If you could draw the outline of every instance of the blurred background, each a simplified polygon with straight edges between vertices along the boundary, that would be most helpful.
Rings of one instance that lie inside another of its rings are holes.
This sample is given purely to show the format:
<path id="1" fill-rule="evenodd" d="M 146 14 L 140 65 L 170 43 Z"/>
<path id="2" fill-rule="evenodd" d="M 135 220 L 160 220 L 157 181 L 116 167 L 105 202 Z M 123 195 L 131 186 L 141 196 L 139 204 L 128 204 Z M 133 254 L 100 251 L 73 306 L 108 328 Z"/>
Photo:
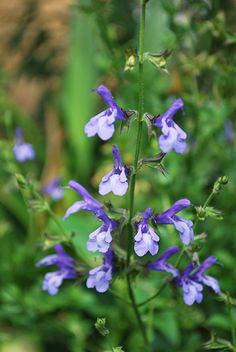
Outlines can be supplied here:
<path id="1" fill-rule="evenodd" d="M 124 71 L 126 51 L 137 48 L 139 5 L 138 0 L 59 0 L 1 0 L 0 8 L 0 207 L 0 352 L 36 352 L 61 351 L 65 352 L 104 351 L 110 348 L 94 327 L 96 317 L 107 317 L 111 346 L 123 346 L 125 351 L 139 351 L 140 337 L 135 324 L 133 313 L 109 293 L 101 295 L 85 288 L 84 283 L 65 283 L 57 296 L 51 297 L 40 289 L 45 271 L 35 268 L 35 263 L 50 251 L 51 236 L 57 235 L 58 229 L 49 216 L 24 201 L 16 183 L 15 173 L 19 173 L 31 180 L 40 192 L 54 176 L 59 176 L 64 187 L 71 178 L 82 184 L 97 197 L 97 187 L 101 178 L 113 166 L 111 151 L 113 142 L 119 146 L 125 164 L 129 165 L 133 160 L 136 125 L 127 133 L 119 134 L 118 127 L 112 141 L 104 143 L 96 137 L 88 138 L 83 131 L 85 123 L 93 116 L 104 109 L 104 102 L 91 90 L 102 83 L 110 88 L 118 104 L 124 109 L 137 109 L 137 67 L 132 71 Z M 169 75 L 146 63 L 145 68 L 145 111 L 155 115 L 163 113 L 178 96 L 185 101 L 185 113 L 176 115 L 176 121 L 188 134 L 188 152 L 183 155 L 169 153 L 164 162 L 167 173 L 166 177 L 155 169 L 144 169 L 138 178 L 135 203 L 137 210 L 144 211 L 146 207 L 152 207 L 159 212 L 164 210 L 179 198 L 189 198 L 195 206 L 202 205 L 210 193 L 217 176 L 228 175 L 229 183 L 211 204 L 223 213 L 223 220 L 209 218 L 198 224 L 197 233 L 206 233 L 207 239 L 201 243 L 200 258 L 215 254 L 223 265 L 210 270 L 220 282 L 223 291 L 228 291 L 232 297 L 236 297 L 235 279 L 236 223 L 236 167 L 235 141 L 236 41 L 235 1 L 148 0 L 144 51 L 156 52 L 166 49 L 174 50 L 167 63 Z M 202 304 L 187 308 L 182 301 L 182 294 L 168 288 L 159 298 L 143 310 L 148 331 L 153 340 L 153 351 L 204 351 L 204 343 L 209 340 L 212 332 L 222 339 L 231 340 L 231 321 L 225 304 L 207 290 Z M 61 224 L 66 231 L 73 234 L 72 240 L 75 253 L 84 255 L 94 266 L 94 256 L 88 256 L 85 245 L 89 233 L 96 228 L 97 222 L 86 214 L 77 214 Z M 25 141 L 34 144 L 36 159 L 21 164 L 16 161 L 12 151 L 15 141 L 15 130 L 18 126 L 23 129 Z M 136 294 L 140 302 L 155 292 L 162 277 L 155 273 L 146 278 L 137 278 Z M 47 198 L 58 219 L 62 218 L 67 207 L 79 198 L 71 191 L 66 189 L 64 198 L 57 202 Z M 157 141 L 143 138 L 142 155 L 152 157 L 157 151 Z M 161 234 L 164 245 L 176 243 L 175 231 L 167 227 Z M 117 206 L 126 206 L 128 199 L 106 196 Z M 115 290 L 125 296 L 127 292 L 122 280 L 115 281 Z M 232 319 L 236 326 L 236 309 L 232 308 Z M 194 218 L 194 211 L 187 216 Z"/>

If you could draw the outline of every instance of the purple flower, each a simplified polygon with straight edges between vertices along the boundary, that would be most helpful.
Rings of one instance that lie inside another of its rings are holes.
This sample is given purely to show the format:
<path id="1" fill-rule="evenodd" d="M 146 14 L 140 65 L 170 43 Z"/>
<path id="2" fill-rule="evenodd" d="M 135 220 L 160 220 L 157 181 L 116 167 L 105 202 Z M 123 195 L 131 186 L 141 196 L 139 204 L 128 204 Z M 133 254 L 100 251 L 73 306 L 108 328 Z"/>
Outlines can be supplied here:
<path id="1" fill-rule="evenodd" d="M 178 248 L 177 246 L 172 246 L 165 250 L 161 256 L 157 259 L 148 264 L 147 268 L 150 270 L 154 270 L 167 272 L 172 274 L 174 277 L 178 276 L 179 273 L 177 269 L 167 262 L 168 259 L 180 250 Z"/>
<path id="2" fill-rule="evenodd" d="M 181 240 L 182 240 L 183 244 L 188 245 L 189 245 L 190 241 L 194 239 L 194 235 L 192 227 L 193 225 L 192 221 L 183 218 L 175 215 L 175 214 L 188 207 L 191 205 L 190 201 L 187 199 L 181 199 L 174 203 L 169 209 L 162 213 L 158 215 L 154 216 L 154 222 L 158 224 L 173 224 L 178 232 L 179 232 Z"/>
<path id="3" fill-rule="evenodd" d="M 53 200 L 57 201 L 61 199 L 64 195 L 64 188 L 60 185 L 60 181 L 61 181 L 60 177 L 55 177 L 42 189 L 43 193 L 49 195 Z"/>
<path id="4" fill-rule="evenodd" d="M 203 284 L 212 288 L 214 292 L 218 294 L 220 290 L 217 280 L 210 276 L 204 275 L 203 274 L 209 267 L 215 263 L 217 259 L 213 255 L 204 261 L 199 267 L 195 264 L 190 263 L 185 269 L 181 275 L 176 279 L 176 285 L 182 287 L 184 294 L 184 303 L 191 306 L 194 302 L 201 303 L 203 296 L 202 292 L 203 290 Z"/>
<path id="5" fill-rule="evenodd" d="M 161 128 L 162 134 L 159 138 L 159 146 L 163 153 L 167 153 L 174 149 L 176 153 L 183 153 L 186 148 L 186 141 L 187 136 L 185 132 L 173 121 L 173 117 L 177 111 L 183 108 L 184 106 L 183 100 L 180 98 L 174 101 L 174 102 L 166 112 L 160 116 L 154 119 L 153 124 L 158 127 Z"/>
<path id="6" fill-rule="evenodd" d="M 134 250 L 138 256 L 143 256 L 148 252 L 150 252 L 153 256 L 157 253 L 159 248 L 158 244 L 159 240 L 159 237 L 154 231 L 148 224 L 148 220 L 152 215 L 152 210 L 151 208 L 147 208 L 144 213 L 142 221 L 138 224 L 138 231 L 135 237 L 134 236 L 135 242 Z"/>
<path id="7" fill-rule="evenodd" d="M 102 97 L 109 107 L 104 111 L 90 119 L 90 120 L 85 126 L 85 132 L 89 138 L 97 134 L 103 140 L 107 140 L 111 138 L 114 132 L 114 127 L 113 123 L 117 120 L 125 120 L 125 116 L 123 112 L 114 100 L 109 89 L 104 86 L 105 85 L 100 85 L 96 90 L 98 94 Z"/>
<path id="8" fill-rule="evenodd" d="M 70 181 L 68 185 L 68 186 L 76 191 L 83 199 L 83 201 L 78 201 L 73 204 L 66 212 L 63 219 L 67 219 L 70 215 L 75 213 L 81 210 L 84 210 L 96 213 L 98 210 L 103 208 L 103 205 L 101 204 L 94 198 L 88 193 L 86 189 L 75 181 Z"/>
<path id="9" fill-rule="evenodd" d="M 114 145 L 113 144 L 113 148 L 112 152 L 114 157 L 114 167 L 112 171 L 107 174 L 103 177 L 101 182 L 99 185 L 99 192 L 101 195 L 105 195 L 110 192 L 113 192 L 115 195 L 122 196 L 127 192 L 128 186 L 128 182 L 125 169 L 123 166 L 118 148 Z"/>
<path id="10" fill-rule="evenodd" d="M 95 231 L 89 235 L 89 239 L 87 243 L 87 249 L 90 251 L 94 252 L 98 251 L 102 253 L 106 253 L 109 249 L 110 243 L 112 240 L 111 232 L 115 229 L 116 225 L 116 222 L 112 220 L 107 216 L 103 210 L 98 210 L 96 214 L 96 215 L 99 219 L 103 221 L 104 224 Z"/>
<path id="11" fill-rule="evenodd" d="M 16 160 L 21 163 L 26 161 L 28 160 L 32 160 L 35 158 L 35 154 L 34 149 L 32 144 L 24 142 L 22 130 L 19 128 L 17 128 L 16 131 L 16 142 L 14 147 L 13 150 Z"/>
<path id="12" fill-rule="evenodd" d="M 58 290 L 62 283 L 64 279 L 75 279 L 77 275 L 74 269 L 74 260 L 65 252 L 63 248 L 60 244 L 55 244 L 54 248 L 57 254 L 47 256 L 40 261 L 36 265 L 37 267 L 44 266 L 54 265 L 58 266 L 59 270 L 55 272 L 49 273 L 46 274 L 43 283 L 42 288 L 44 291 L 48 291 L 49 295 L 54 295 L 58 293 Z"/>
<path id="13" fill-rule="evenodd" d="M 103 293 L 107 291 L 109 287 L 110 282 L 112 278 L 112 267 L 113 253 L 111 249 L 109 249 L 109 250 L 104 256 L 104 261 L 103 265 L 100 266 L 93 269 L 89 271 L 89 276 L 86 283 L 87 288 L 95 288 L 97 292 Z"/>

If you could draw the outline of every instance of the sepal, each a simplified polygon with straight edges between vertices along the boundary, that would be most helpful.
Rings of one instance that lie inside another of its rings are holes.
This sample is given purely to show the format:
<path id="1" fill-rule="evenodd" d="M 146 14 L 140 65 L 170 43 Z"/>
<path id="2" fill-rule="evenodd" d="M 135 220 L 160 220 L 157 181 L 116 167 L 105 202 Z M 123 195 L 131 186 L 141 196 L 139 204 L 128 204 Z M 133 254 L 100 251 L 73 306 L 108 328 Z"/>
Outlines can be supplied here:
<path id="1" fill-rule="evenodd" d="M 167 49 L 164 50 L 160 52 L 154 53 L 152 53 L 148 52 L 144 53 L 143 57 L 144 61 L 148 61 L 154 65 L 157 68 L 166 73 L 168 73 L 167 64 L 167 58 L 171 55 L 172 51 L 173 50 Z"/>

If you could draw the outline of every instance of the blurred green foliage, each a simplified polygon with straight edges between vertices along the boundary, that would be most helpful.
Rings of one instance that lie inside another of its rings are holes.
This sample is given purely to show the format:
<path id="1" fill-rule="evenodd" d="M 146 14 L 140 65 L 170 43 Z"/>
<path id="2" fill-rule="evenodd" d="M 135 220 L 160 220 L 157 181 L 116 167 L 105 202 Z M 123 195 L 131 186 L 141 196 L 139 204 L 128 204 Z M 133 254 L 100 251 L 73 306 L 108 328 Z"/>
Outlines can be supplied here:
<path id="1" fill-rule="evenodd" d="M 33 213 L 27 208 L 17 187 L 14 174 L 20 172 L 35 182 L 35 187 L 40 190 L 47 152 L 46 128 L 47 118 L 45 111 L 48 103 L 53 106 L 64 132 L 64 147 L 60 159 L 60 169 L 66 186 L 68 179 L 74 179 L 88 187 L 95 193 L 101 177 L 112 163 L 111 142 L 104 144 L 96 138 L 90 139 L 83 134 L 83 127 L 88 119 L 104 108 L 103 102 L 90 90 L 102 82 L 111 88 L 119 104 L 125 109 L 137 109 L 137 67 L 132 72 L 124 71 L 126 50 L 137 48 L 138 18 L 138 1 L 92 0 L 75 2 L 70 9 L 70 45 L 65 49 L 69 53 L 64 72 L 58 76 L 61 86 L 60 91 L 55 93 L 47 89 L 38 109 L 42 115 L 26 116 L 8 93 L 7 86 L 15 79 L 2 69 L 0 93 L 0 181 L 0 284 L 0 351 L 51 351 L 92 352 L 109 350 L 110 346 L 123 346 L 125 351 L 140 351 L 141 338 L 137 331 L 132 310 L 124 306 L 121 299 L 114 297 L 110 292 L 100 295 L 85 288 L 83 283 L 65 283 L 57 296 L 51 297 L 41 290 L 43 272 L 35 268 L 35 263 L 44 255 L 41 244 L 48 248 L 53 242 L 53 236 L 59 236 L 58 226 L 44 213 Z M 185 113 L 177 115 L 178 124 L 189 134 L 188 142 L 189 150 L 185 155 L 169 154 L 165 159 L 166 177 L 155 169 L 143 168 L 137 182 L 136 210 L 143 211 L 148 205 L 158 211 L 164 210 L 179 198 L 189 198 L 195 206 L 203 205 L 211 190 L 212 185 L 219 175 L 229 176 L 229 183 L 219 195 L 215 197 L 211 205 L 222 212 L 223 220 L 219 221 L 210 217 L 198 224 L 197 234 L 206 233 L 207 237 L 201 244 L 200 256 L 216 255 L 223 266 L 212 269 L 213 274 L 219 279 L 223 291 L 229 291 L 232 297 L 236 297 L 235 283 L 236 279 L 235 264 L 236 243 L 234 236 L 236 225 L 235 211 L 236 177 L 235 129 L 236 91 L 235 63 L 236 35 L 235 8 L 233 1 L 162 1 L 148 0 L 145 50 L 153 53 L 168 49 L 174 50 L 167 63 L 169 74 L 164 74 L 148 63 L 145 64 L 145 111 L 155 115 L 163 112 L 175 98 L 181 96 L 185 103 Z M 225 304 L 221 302 L 207 290 L 203 303 L 199 306 L 186 307 L 174 288 L 169 288 L 143 311 L 148 332 L 153 341 L 153 351 L 188 352 L 201 351 L 213 332 L 220 338 L 231 341 L 231 325 L 236 326 L 236 308 L 232 308 L 231 319 Z M 73 253 L 78 256 L 83 255 L 93 266 L 96 261 L 86 252 L 85 243 L 88 235 L 96 226 L 96 221 L 86 214 L 80 214 L 61 224 L 68 233 L 72 233 Z M 36 151 L 36 161 L 19 166 L 13 158 L 14 128 L 21 125 L 28 141 L 34 144 Z M 151 273 L 147 278 L 137 278 L 136 291 L 137 298 L 140 302 L 155 293 L 161 282 L 162 274 Z M 117 143 L 127 164 L 132 163 L 136 127 L 135 122 L 128 133 L 120 135 L 118 129 L 112 143 Z M 65 210 L 77 196 L 68 190 L 64 199 L 57 204 L 50 204 L 60 220 Z M 26 59 L 23 68 L 26 75 L 41 78 L 40 63 L 36 60 L 27 65 Z M 110 333 L 108 337 L 100 336 L 94 326 L 97 317 L 104 317 Z M 153 156 L 157 151 L 157 143 L 154 139 L 150 145 L 144 136 L 142 147 L 142 156 Z M 173 229 L 165 228 L 161 234 L 164 245 L 176 243 Z M 117 278 L 112 289 L 123 298 L 127 297 L 127 291 L 121 279 Z M 129 199 L 109 196 L 106 200 L 111 200 L 116 206 L 126 206 Z M 231 120 L 234 135 L 229 138 L 226 127 Z M 225 346 L 216 345 L 219 351 Z"/>

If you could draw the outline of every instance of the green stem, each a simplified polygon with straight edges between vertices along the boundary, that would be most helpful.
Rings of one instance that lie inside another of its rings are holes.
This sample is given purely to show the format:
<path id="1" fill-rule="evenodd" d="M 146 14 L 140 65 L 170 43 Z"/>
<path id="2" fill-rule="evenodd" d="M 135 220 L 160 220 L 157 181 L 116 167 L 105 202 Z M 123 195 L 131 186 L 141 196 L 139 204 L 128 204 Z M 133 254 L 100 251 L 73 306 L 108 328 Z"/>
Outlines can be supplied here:
<path id="1" fill-rule="evenodd" d="M 137 304 L 136 303 L 132 287 L 130 275 L 127 275 L 127 279 L 129 296 L 131 301 L 132 306 L 135 313 L 136 318 L 141 332 L 142 334 L 144 343 L 147 348 L 148 348 L 148 341 L 146 333 L 146 330 L 140 315 Z"/>
<path id="2" fill-rule="evenodd" d="M 130 262 L 131 251 L 133 246 L 133 237 L 132 220 L 134 212 L 134 199 L 135 189 L 136 177 L 138 166 L 138 162 L 140 151 L 141 146 L 142 128 L 142 119 L 144 111 L 144 94 L 143 71 L 143 64 L 144 42 L 145 18 L 146 4 L 147 0 L 140 0 L 141 11 L 140 12 L 140 19 L 139 42 L 139 70 L 138 89 L 139 93 L 138 98 L 138 128 L 136 140 L 136 144 L 134 160 L 134 170 L 130 182 L 130 203 L 129 210 L 128 233 L 128 242 L 126 263 L 128 269 Z M 136 303 L 132 286 L 130 273 L 127 269 L 127 278 L 128 292 L 131 303 L 142 335 L 145 346 L 148 348 L 148 341 L 146 333 L 145 327 L 142 321 L 141 316 Z"/>
<path id="3" fill-rule="evenodd" d="M 140 0 L 141 4 L 140 19 L 139 42 L 139 70 L 138 89 L 139 93 L 138 98 L 138 129 L 137 133 L 135 153 L 134 162 L 134 168 L 133 173 L 131 177 L 130 184 L 130 195 L 129 218 L 129 229 L 130 233 L 128 239 L 127 262 L 127 266 L 129 265 L 132 245 L 133 240 L 132 235 L 132 229 L 131 222 L 133 217 L 134 211 L 134 199 L 135 189 L 136 177 L 138 166 L 138 162 L 141 145 L 142 129 L 142 119 L 144 111 L 144 94 L 143 71 L 143 64 L 144 42 L 145 18 L 146 0 Z"/>

